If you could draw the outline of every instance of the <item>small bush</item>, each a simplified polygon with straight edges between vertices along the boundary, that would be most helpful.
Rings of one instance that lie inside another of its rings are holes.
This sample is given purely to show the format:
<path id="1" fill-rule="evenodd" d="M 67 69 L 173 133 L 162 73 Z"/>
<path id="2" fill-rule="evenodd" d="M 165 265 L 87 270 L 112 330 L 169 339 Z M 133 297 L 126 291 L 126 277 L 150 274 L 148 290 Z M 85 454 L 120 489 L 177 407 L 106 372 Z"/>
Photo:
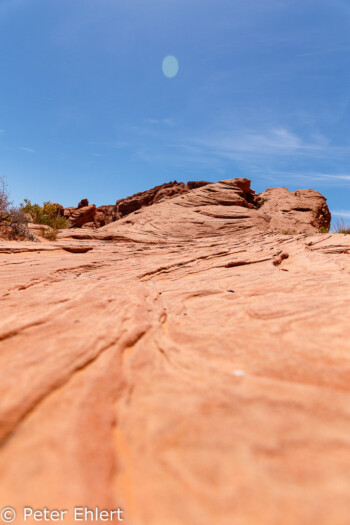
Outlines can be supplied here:
<path id="1" fill-rule="evenodd" d="M 327 233 L 329 232 L 329 228 L 325 227 L 320 227 L 318 231 L 320 233 Z"/>
<path id="2" fill-rule="evenodd" d="M 350 234 L 350 224 L 345 224 L 343 217 L 341 217 L 340 220 L 336 221 L 333 226 L 332 231 L 336 233 Z"/>
<path id="3" fill-rule="evenodd" d="M 24 203 L 21 204 L 21 208 L 23 212 L 29 214 L 35 224 L 39 224 L 49 226 L 55 230 L 68 228 L 69 222 L 67 218 L 61 216 L 57 205 L 52 203 L 48 201 L 44 203 L 42 207 L 37 204 L 32 204 L 30 200 L 24 198 Z"/>
<path id="4" fill-rule="evenodd" d="M 0 236 L 13 240 L 17 239 L 20 240 L 27 239 L 33 241 L 34 237 L 29 231 L 27 226 L 28 222 L 28 219 L 21 207 L 13 206 L 9 199 L 6 185 L 4 179 L 0 177 Z"/>
<path id="5" fill-rule="evenodd" d="M 258 209 L 262 207 L 265 202 L 267 202 L 268 199 L 264 198 L 259 199 L 256 203 L 256 206 Z"/>
<path id="6" fill-rule="evenodd" d="M 45 230 L 47 229 L 42 229 L 41 232 L 41 236 L 45 239 L 51 241 L 53 241 L 57 239 L 58 231 L 57 229 L 53 229 Z"/>

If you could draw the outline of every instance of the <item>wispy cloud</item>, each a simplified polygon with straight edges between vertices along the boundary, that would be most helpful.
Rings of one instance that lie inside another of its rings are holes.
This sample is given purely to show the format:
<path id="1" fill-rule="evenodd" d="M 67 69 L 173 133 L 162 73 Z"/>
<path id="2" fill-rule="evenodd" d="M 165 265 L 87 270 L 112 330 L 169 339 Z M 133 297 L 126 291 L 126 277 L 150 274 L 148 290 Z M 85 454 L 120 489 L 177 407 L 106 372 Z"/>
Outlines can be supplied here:
<path id="1" fill-rule="evenodd" d="M 174 144 L 166 144 L 166 147 L 171 148 L 179 149 L 181 150 L 188 151 L 188 152 L 201 154 L 203 151 L 204 150 L 200 147 L 182 143 L 176 143 Z"/>
<path id="2" fill-rule="evenodd" d="M 156 119 L 152 118 L 148 118 L 144 120 L 146 121 L 145 122 L 152 125 L 162 125 L 171 126 L 175 125 L 175 120 L 170 118 Z"/>
<path id="3" fill-rule="evenodd" d="M 166 168 L 188 169 L 192 172 L 196 170 L 201 170 L 205 167 L 209 167 L 214 172 L 223 174 L 226 172 L 223 168 L 221 159 L 216 158 L 212 156 L 203 154 L 196 154 L 196 152 L 186 151 L 184 153 L 170 152 L 167 150 L 157 151 L 144 149 L 137 152 L 137 157 L 144 162 L 168 167 Z"/>
<path id="4" fill-rule="evenodd" d="M 20 147 L 20 150 L 31 153 L 35 153 L 35 150 L 31 148 L 27 147 Z"/>
<path id="5" fill-rule="evenodd" d="M 89 142 L 90 145 L 99 146 L 111 149 L 118 149 L 116 150 L 128 148 L 129 144 L 127 141 L 121 141 L 115 140 L 117 141 L 110 140 L 112 141 L 93 141 Z M 100 156 L 103 154 L 93 153 L 91 154 L 93 155 Z"/>
<path id="6" fill-rule="evenodd" d="M 321 180 L 338 181 L 336 180 L 343 181 L 350 181 L 350 174 L 339 174 L 333 173 L 335 174 L 323 173 L 312 173 L 312 172 L 307 174 L 308 178 L 310 178 L 314 180 Z"/>
<path id="7" fill-rule="evenodd" d="M 272 169 L 268 166 L 264 171 L 265 174 L 273 180 L 291 179 L 295 180 L 299 179 L 305 181 L 307 180 L 320 182 L 324 181 L 326 183 L 340 184 L 345 182 L 347 187 L 347 183 L 350 182 L 350 174 L 328 173 L 316 172 L 311 169 L 307 168 L 302 168 L 298 171 L 287 169 Z"/>
<path id="8" fill-rule="evenodd" d="M 350 210 L 331 210 L 331 214 L 337 216 L 348 218 L 350 218 Z"/>
<path id="9" fill-rule="evenodd" d="M 1 129 L 0 130 L 0 134 L 6 133 L 5 132 L 5 130 Z"/>
<path id="10" fill-rule="evenodd" d="M 298 152 L 314 152 L 318 150 L 322 150 L 327 144 L 327 140 L 322 136 L 316 136 L 310 141 L 305 140 L 285 128 L 275 128 L 262 133 L 252 130 L 248 130 L 238 134 L 223 133 L 215 136 L 209 136 L 195 139 L 195 143 L 209 149 L 214 154 L 231 159 L 236 160 L 253 155 L 283 155 Z"/>
<path id="11" fill-rule="evenodd" d="M 299 55 L 297 56 L 304 57 L 311 56 L 324 55 L 336 53 L 348 53 L 350 49 L 350 47 L 348 46 L 344 46 L 340 47 L 331 49 L 318 49 L 307 52 L 297 54 Z"/>

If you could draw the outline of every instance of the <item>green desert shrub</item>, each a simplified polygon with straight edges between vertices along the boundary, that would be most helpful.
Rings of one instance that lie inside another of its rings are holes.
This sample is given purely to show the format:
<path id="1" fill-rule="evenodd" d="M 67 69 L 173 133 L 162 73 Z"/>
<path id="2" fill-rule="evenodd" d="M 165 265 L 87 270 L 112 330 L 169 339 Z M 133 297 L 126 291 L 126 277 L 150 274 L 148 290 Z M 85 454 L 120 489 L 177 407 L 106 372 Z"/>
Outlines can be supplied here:
<path id="1" fill-rule="evenodd" d="M 24 203 L 21 204 L 21 209 L 26 213 L 30 215 L 34 223 L 49 226 L 55 230 L 68 228 L 69 222 L 67 218 L 61 216 L 57 205 L 48 201 L 44 203 L 42 207 L 37 204 L 32 204 L 30 200 L 24 198 Z"/>

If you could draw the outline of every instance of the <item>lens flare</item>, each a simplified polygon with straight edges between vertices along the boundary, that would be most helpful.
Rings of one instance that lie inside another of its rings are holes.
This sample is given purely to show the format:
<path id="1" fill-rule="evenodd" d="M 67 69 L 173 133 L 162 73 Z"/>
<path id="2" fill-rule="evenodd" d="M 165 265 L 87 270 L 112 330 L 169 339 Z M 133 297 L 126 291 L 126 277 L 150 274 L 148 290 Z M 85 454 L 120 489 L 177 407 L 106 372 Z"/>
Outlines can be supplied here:
<path id="1" fill-rule="evenodd" d="M 162 70 L 164 74 L 167 78 L 173 78 L 178 74 L 179 68 L 179 63 L 176 57 L 171 55 L 164 57 L 164 59 L 162 65 Z"/>

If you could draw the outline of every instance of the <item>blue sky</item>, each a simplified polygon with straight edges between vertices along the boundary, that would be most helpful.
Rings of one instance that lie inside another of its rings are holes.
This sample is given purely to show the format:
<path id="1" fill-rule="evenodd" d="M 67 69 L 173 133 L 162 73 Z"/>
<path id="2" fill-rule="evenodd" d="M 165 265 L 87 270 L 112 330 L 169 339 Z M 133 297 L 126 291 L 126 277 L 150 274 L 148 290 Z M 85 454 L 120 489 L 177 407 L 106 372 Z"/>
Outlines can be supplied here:
<path id="1" fill-rule="evenodd" d="M 331 211 L 350 216 L 350 1 L 341 0 L 6 0 L 0 0 L 0 175 L 6 176 L 12 198 L 18 203 L 26 196 L 39 203 L 48 200 L 74 206 L 83 196 L 99 205 L 171 180 L 217 180 L 242 176 L 252 179 L 252 186 L 257 192 L 272 186 L 286 186 L 291 190 L 313 187 L 327 196 Z M 174 78 L 167 78 L 162 71 L 162 62 L 167 55 L 176 56 L 180 70 Z"/>

